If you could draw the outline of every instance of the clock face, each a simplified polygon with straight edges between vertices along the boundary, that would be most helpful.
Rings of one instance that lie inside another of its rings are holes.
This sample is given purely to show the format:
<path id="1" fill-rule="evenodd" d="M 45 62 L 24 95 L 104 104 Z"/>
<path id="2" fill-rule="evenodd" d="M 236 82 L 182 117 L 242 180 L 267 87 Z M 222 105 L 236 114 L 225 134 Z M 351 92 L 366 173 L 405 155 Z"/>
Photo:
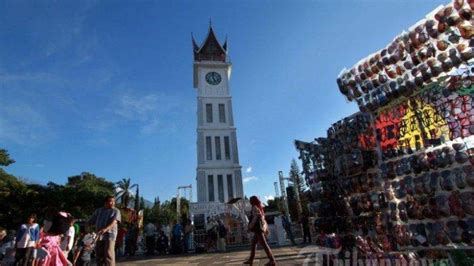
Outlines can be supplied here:
<path id="1" fill-rule="evenodd" d="M 216 72 L 210 72 L 206 74 L 205 78 L 207 82 L 208 83 L 212 85 L 218 85 L 221 81 L 222 79 L 220 74 Z"/>

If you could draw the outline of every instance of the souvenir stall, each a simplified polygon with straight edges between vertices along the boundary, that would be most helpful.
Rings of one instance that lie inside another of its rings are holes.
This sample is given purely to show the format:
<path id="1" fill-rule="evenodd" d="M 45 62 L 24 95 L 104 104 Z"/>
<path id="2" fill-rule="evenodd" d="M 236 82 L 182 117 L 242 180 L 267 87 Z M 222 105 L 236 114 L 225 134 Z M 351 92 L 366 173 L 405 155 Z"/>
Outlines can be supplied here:
<path id="1" fill-rule="evenodd" d="M 409 254 L 432 258 L 447 257 L 449 250 L 463 250 L 470 252 L 474 246 L 474 111 L 472 97 L 474 93 L 474 51 L 473 2 L 459 0 L 438 8 L 408 30 L 400 34 L 385 48 L 362 60 L 350 69 L 343 69 L 337 80 L 340 91 L 349 100 L 357 103 L 362 113 L 356 115 L 368 118 L 367 130 L 357 134 L 351 126 L 345 126 L 351 117 L 335 123 L 328 131 L 328 137 L 324 141 L 329 148 L 321 149 L 323 140 L 307 143 L 296 142 L 296 147 L 300 152 L 307 181 L 316 194 L 321 190 L 329 189 L 335 191 L 330 198 L 320 197 L 316 210 L 320 219 L 325 218 L 321 214 L 339 202 L 334 195 L 343 195 L 346 206 L 347 229 L 354 234 L 359 253 L 368 256 L 394 256 L 400 258 Z M 326 162 L 326 170 L 331 178 L 324 180 L 318 172 L 318 161 L 322 157 Z M 338 215 L 326 217 L 333 220 Z M 364 154 L 364 149 L 373 153 Z M 337 218 L 333 223 L 341 224 Z M 332 185 L 325 186 L 325 181 Z"/>

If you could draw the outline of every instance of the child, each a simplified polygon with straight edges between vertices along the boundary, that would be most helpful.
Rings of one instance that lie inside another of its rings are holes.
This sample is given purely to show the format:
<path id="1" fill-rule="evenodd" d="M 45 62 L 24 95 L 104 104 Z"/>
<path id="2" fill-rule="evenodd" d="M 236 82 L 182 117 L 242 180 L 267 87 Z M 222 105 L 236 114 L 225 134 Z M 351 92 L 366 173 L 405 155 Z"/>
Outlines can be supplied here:
<path id="1" fill-rule="evenodd" d="M 89 266 L 91 262 L 91 255 L 93 251 L 95 243 L 96 238 L 97 238 L 96 234 L 92 232 L 93 233 L 87 232 L 89 233 L 82 233 L 82 241 L 79 242 L 78 249 L 75 253 L 74 264 L 80 266 Z"/>
<path id="2" fill-rule="evenodd" d="M 9 231 L 9 232 L 5 237 L 3 240 L 2 250 L 3 248 L 4 255 L 2 260 L 0 260 L 0 265 L 6 265 L 4 266 L 14 265 L 15 259 L 15 238 L 16 232 L 12 231 Z"/>

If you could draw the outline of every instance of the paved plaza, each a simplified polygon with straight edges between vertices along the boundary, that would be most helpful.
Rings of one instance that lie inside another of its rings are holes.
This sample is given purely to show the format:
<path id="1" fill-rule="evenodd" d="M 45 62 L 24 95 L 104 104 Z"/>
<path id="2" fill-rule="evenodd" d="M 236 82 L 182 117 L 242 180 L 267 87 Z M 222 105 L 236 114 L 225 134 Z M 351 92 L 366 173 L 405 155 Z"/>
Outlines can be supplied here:
<path id="1" fill-rule="evenodd" d="M 118 265 L 199 265 L 242 265 L 243 263 L 248 257 L 250 253 L 249 249 L 243 250 L 233 251 L 222 253 L 213 253 L 177 255 L 142 257 L 137 257 L 131 260 L 118 261 Z M 306 256 L 297 256 L 302 249 L 302 247 L 294 246 L 288 246 L 286 247 L 280 247 L 272 248 L 274 255 L 278 265 L 301 265 L 305 262 Z M 256 255 L 253 265 L 265 265 L 268 261 L 264 251 L 262 249 L 258 249 Z"/>

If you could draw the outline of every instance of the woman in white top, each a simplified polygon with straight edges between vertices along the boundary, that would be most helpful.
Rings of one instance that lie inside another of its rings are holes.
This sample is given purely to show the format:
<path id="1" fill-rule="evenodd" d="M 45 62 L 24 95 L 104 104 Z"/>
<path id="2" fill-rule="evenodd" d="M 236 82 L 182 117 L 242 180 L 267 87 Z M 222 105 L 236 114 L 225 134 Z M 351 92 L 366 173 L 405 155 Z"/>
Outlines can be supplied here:
<path id="1" fill-rule="evenodd" d="M 26 223 L 21 225 L 16 236 L 16 248 L 15 265 L 31 265 L 36 256 L 35 251 L 36 246 L 39 241 L 40 233 L 40 229 L 39 225 L 35 222 L 37 218 L 35 214 L 29 215 Z"/>

